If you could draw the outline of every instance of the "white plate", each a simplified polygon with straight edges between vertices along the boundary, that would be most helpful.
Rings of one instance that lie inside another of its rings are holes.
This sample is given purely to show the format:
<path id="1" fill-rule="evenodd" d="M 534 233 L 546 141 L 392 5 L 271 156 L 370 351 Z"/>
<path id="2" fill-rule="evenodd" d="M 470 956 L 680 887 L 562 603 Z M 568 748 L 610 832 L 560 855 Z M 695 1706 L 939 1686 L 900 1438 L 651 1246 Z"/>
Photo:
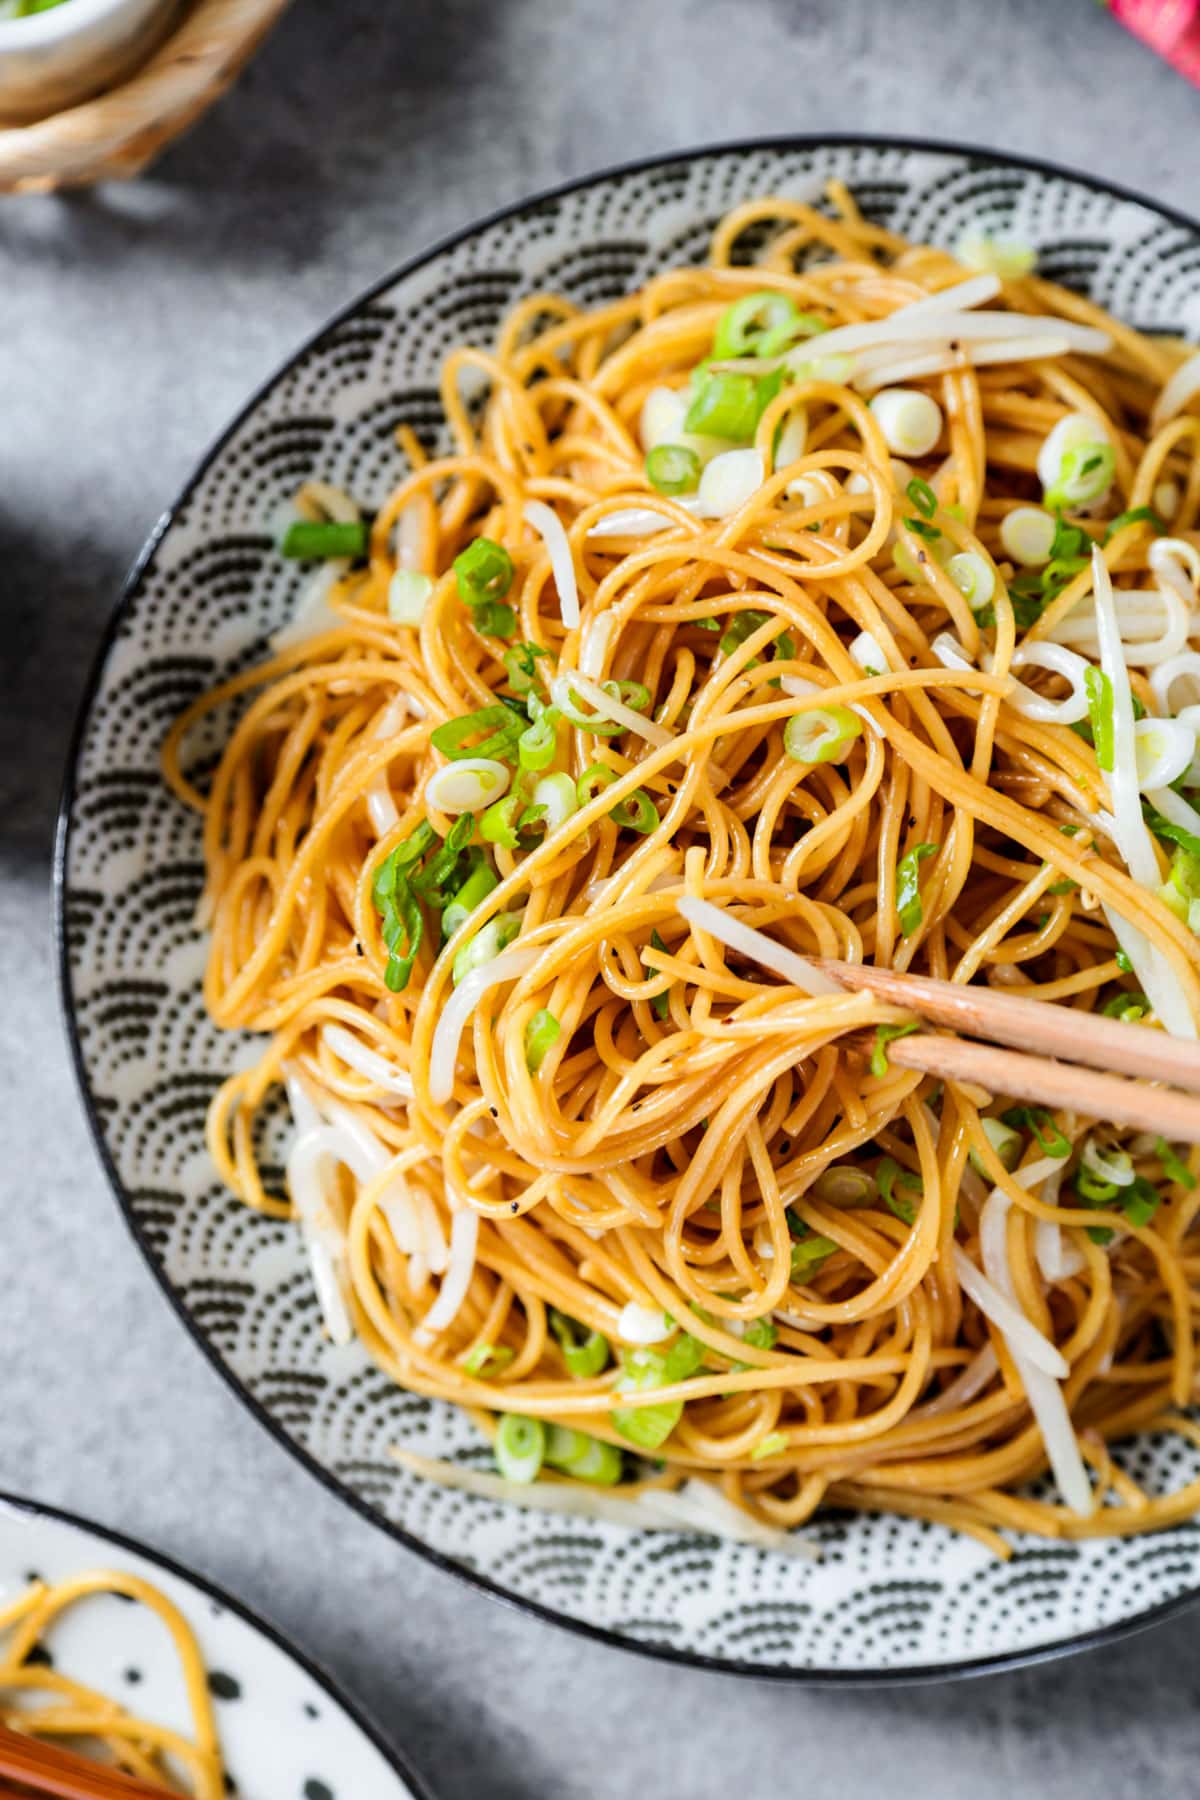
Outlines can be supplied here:
<path id="1" fill-rule="evenodd" d="M 821 1517 L 812 1531 L 825 1553 L 819 1566 L 693 1536 L 631 1536 L 615 1526 L 536 1514 L 428 1486 L 396 1466 L 390 1445 L 487 1466 L 489 1451 L 465 1413 L 397 1390 L 356 1345 L 337 1350 L 326 1341 L 296 1228 L 248 1210 L 223 1190 L 204 1149 L 204 1107 L 248 1046 L 208 1022 L 199 990 L 205 947 L 193 924 L 202 875 L 199 824 L 164 789 L 157 757 L 168 724 L 197 693 L 265 654 L 267 634 L 291 615 L 304 575 L 276 553 L 268 522 L 303 478 L 322 474 L 374 507 L 397 478 L 394 426 L 405 420 L 432 442 L 441 430 L 437 376 L 445 351 L 465 340 L 484 343 L 520 296 L 550 286 L 587 305 L 630 291 L 667 266 L 703 259 L 713 225 L 734 204 L 771 191 L 818 201 L 830 176 L 846 181 L 869 216 L 913 238 L 953 246 L 970 224 L 1035 245 L 1044 271 L 1083 290 L 1136 326 L 1200 337 L 1200 229 L 1181 217 L 1083 177 L 982 152 L 882 141 L 787 140 L 684 154 L 598 176 L 508 210 L 424 255 L 347 308 L 254 397 L 202 463 L 141 558 L 113 623 L 84 706 L 61 818 L 58 876 L 65 1001 L 96 1140 L 131 1226 L 179 1312 L 248 1405 L 333 1488 L 387 1529 L 484 1585 L 586 1632 L 697 1664 L 825 1680 L 916 1679 L 977 1670 L 1095 1641 L 1200 1591 L 1200 1530 L 1190 1523 L 1153 1538 L 1071 1544 L 1022 1539 L 1006 1566 L 970 1540 L 903 1518 Z M 1141 1479 L 1174 1486 L 1195 1471 L 1178 1438 L 1131 1449 Z M 192 754 L 215 754 L 229 720 L 214 719 Z M 267 1156 L 282 1163 L 280 1133 Z"/>
<path id="2" fill-rule="evenodd" d="M 151 1582 L 180 1609 L 197 1636 L 207 1666 L 227 1771 L 240 1800 L 422 1800 L 422 1790 L 334 1686 L 262 1621 L 226 1595 L 133 1542 L 33 1502 L 0 1495 L 0 1604 L 16 1596 L 33 1573 L 55 1581 L 99 1567 L 131 1572 Z M 59 1669 L 88 1683 L 145 1716 L 189 1734 L 190 1716 L 178 1661 L 160 1622 L 147 1608 L 102 1594 L 68 1609 L 45 1645 Z"/>

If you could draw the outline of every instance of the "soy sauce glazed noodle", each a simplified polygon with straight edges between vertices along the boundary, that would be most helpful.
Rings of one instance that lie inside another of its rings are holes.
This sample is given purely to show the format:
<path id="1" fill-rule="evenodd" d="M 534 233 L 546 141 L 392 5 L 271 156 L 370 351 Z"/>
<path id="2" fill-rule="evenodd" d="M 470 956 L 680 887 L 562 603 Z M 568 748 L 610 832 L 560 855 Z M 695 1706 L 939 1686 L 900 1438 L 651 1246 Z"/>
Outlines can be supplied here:
<path id="1" fill-rule="evenodd" d="M 152 1584 L 127 1572 L 89 1571 L 54 1583 L 32 1578 L 20 1595 L 0 1607 L 0 1719 L 10 1729 L 97 1757 L 128 1774 L 198 1800 L 220 1800 L 227 1790 L 204 1660 L 190 1625 L 170 1600 Z M 47 1639 L 64 1613 L 98 1595 L 117 1595 L 150 1608 L 161 1620 L 181 1668 L 193 1721 L 190 1737 L 127 1710 L 118 1701 L 72 1677 L 47 1655 Z"/>
<path id="2" fill-rule="evenodd" d="M 260 1062 L 228 1079 L 210 1108 L 210 1149 L 233 1193 L 304 1232 L 327 1332 L 360 1341 L 401 1387 L 459 1403 L 493 1436 L 499 1475 L 409 1456 L 410 1466 L 479 1491 L 780 1544 L 824 1504 L 937 1519 L 1006 1552 L 998 1527 L 1065 1537 L 1146 1531 L 1192 1514 L 1200 1482 L 1152 1497 L 1109 1457 L 1107 1441 L 1150 1430 L 1200 1440 L 1182 1411 L 1194 1394 L 1197 1158 L 1176 1147 L 890 1067 L 886 1044 L 911 1018 L 818 976 L 804 957 L 855 959 L 1038 997 L 1195 1036 L 1200 1013 L 1200 812 L 1193 806 L 1200 665 L 1200 419 L 1181 413 L 1200 377 L 1182 345 L 1143 336 L 1032 272 L 1032 256 L 977 236 L 956 257 L 880 230 L 835 186 L 828 211 L 774 197 L 740 207 L 717 228 L 709 267 L 676 269 L 596 312 L 543 293 L 519 303 L 491 349 L 463 348 L 445 359 L 441 394 L 455 452 L 432 461 L 401 427 L 407 471 L 368 524 L 352 495 L 307 483 L 281 548 L 326 560 L 272 659 L 212 691 L 176 723 L 164 755 L 171 785 L 204 815 L 212 946 L 204 993 L 214 1021 L 271 1035 Z M 283 1084 L 296 1122 L 284 1199 L 259 1172 L 260 1113 Z M 206 793 L 185 772 L 182 750 L 207 714 L 208 741 L 241 708 Z"/>

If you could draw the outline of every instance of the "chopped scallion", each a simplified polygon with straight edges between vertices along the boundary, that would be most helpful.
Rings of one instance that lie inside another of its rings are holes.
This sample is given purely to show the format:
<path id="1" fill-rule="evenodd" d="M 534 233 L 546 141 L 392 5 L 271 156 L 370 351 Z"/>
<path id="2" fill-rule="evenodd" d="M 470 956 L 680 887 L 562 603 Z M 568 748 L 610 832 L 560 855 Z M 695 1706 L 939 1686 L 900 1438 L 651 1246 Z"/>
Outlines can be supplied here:
<path id="1" fill-rule="evenodd" d="M 1069 1156 L 1072 1144 L 1059 1129 L 1047 1109 L 1030 1106 L 1019 1106 L 1007 1110 L 1001 1115 L 1004 1123 L 1018 1129 L 1025 1128 L 1032 1131 L 1044 1155 L 1060 1158 Z"/>
<path id="2" fill-rule="evenodd" d="M 369 539 L 368 525 L 361 521 L 314 521 L 296 520 L 289 526 L 280 546 L 281 554 L 286 557 L 301 560 L 356 559 L 365 556 Z"/>
<path id="3" fill-rule="evenodd" d="M 815 764 L 846 761 L 854 742 L 862 734 L 862 724 L 857 714 L 842 705 L 826 708 L 814 708 L 791 716 L 785 724 L 783 736 L 785 753 L 792 759 L 803 764 Z"/>
<path id="4" fill-rule="evenodd" d="M 659 444 L 649 452 L 645 461 L 646 476 L 654 490 L 669 496 L 692 493 L 698 485 L 701 469 L 699 458 L 693 450 L 686 446 L 674 444 Z"/>
<path id="5" fill-rule="evenodd" d="M 1196 1177 L 1164 1138 L 1160 1136 L 1156 1141 L 1155 1153 L 1168 1180 L 1189 1190 L 1196 1186 Z"/>
<path id="6" fill-rule="evenodd" d="M 535 1481 L 543 1465 L 546 1447 L 546 1430 L 539 1420 L 515 1413 L 506 1413 L 500 1418 L 494 1442 L 494 1456 L 499 1473 L 510 1482 L 527 1485 Z"/>
<path id="7" fill-rule="evenodd" d="M 1112 683 L 1109 674 L 1090 664 L 1085 672 L 1084 684 L 1098 767 L 1107 772 L 1112 772 L 1114 753 L 1114 703 Z"/>
<path id="8" fill-rule="evenodd" d="M 885 1077 L 889 1071 L 887 1052 L 888 1043 L 920 1030 L 920 1021 L 897 1025 L 881 1024 L 877 1028 L 869 1065 L 871 1074 L 879 1079 Z"/>
<path id="9" fill-rule="evenodd" d="M 561 1349 L 568 1372 L 576 1379 L 589 1379 L 603 1372 L 609 1363 L 610 1349 L 608 1340 L 599 1331 L 589 1330 L 556 1309 L 551 1308 L 548 1312 L 549 1326 Z"/>
<path id="10" fill-rule="evenodd" d="M 898 860 L 896 872 L 896 911 L 903 934 L 908 937 L 921 926 L 924 916 L 919 884 L 919 866 L 922 861 L 936 853 L 938 845 L 925 842 L 914 846 Z"/>
<path id="11" fill-rule="evenodd" d="M 528 1069 L 534 1074 L 539 1070 L 546 1055 L 561 1035 L 561 1026 L 555 1015 L 546 1009 L 540 1009 L 527 1023 L 525 1034 L 525 1056 Z"/>
<path id="12" fill-rule="evenodd" d="M 513 1361 L 515 1353 L 510 1347 L 502 1345 L 478 1344 L 463 1360 L 463 1367 L 466 1372 L 481 1379 L 488 1379 L 500 1373 Z"/>
<path id="13" fill-rule="evenodd" d="M 451 719 L 436 727 L 431 734 L 431 742 L 436 749 L 451 760 L 470 758 L 489 758 L 510 763 L 516 759 L 519 744 L 527 728 L 525 716 L 502 704 L 493 704 L 470 714 Z"/>

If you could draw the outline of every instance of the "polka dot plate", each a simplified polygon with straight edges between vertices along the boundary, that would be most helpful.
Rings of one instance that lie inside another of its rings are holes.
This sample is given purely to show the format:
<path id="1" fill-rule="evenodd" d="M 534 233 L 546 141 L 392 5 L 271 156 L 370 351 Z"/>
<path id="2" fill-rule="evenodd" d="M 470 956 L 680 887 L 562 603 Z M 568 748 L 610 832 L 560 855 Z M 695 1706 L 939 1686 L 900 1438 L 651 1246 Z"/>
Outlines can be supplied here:
<path id="1" fill-rule="evenodd" d="M 355 1346 L 338 1350 L 322 1338 L 317 1305 L 295 1228 L 246 1211 L 223 1191 L 204 1150 L 203 1118 L 210 1095 L 249 1047 L 208 1024 L 199 993 L 205 946 L 193 922 L 202 873 L 199 825 L 170 797 L 158 774 L 159 746 L 170 721 L 198 692 L 263 655 L 267 636 L 293 609 L 304 574 L 274 553 L 269 521 L 303 478 L 321 474 L 375 505 L 398 477 L 395 427 L 406 421 L 432 446 L 445 441 L 436 394 L 442 355 L 461 341 L 488 342 L 504 312 L 522 295 L 548 286 L 585 305 L 621 295 L 664 267 L 703 259 L 713 225 L 732 205 L 770 190 L 818 201 L 830 176 L 847 182 L 867 215 L 914 238 L 953 246 L 969 225 L 1034 244 L 1042 271 L 1083 290 L 1138 327 L 1200 338 L 1200 227 L 1136 197 L 1051 168 L 951 147 L 864 140 L 789 140 L 708 150 L 607 173 L 510 209 L 421 256 L 345 309 L 256 394 L 203 461 L 137 563 L 102 650 L 78 730 L 60 823 L 58 896 L 64 994 L 80 1075 L 100 1152 L 139 1244 L 192 1332 L 257 1416 L 347 1500 L 412 1547 L 544 1615 L 610 1640 L 690 1662 L 808 1680 L 918 1679 L 1006 1664 L 1104 1637 L 1181 1602 L 1200 1587 L 1200 1530 L 1190 1522 L 1153 1539 L 1081 1544 L 1018 1541 L 1009 1564 L 938 1528 L 894 1518 L 821 1518 L 812 1529 L 823 1555 L 818 1566 L 696 1536 L 631 1535 L 612 1525 L 549 1517 L 422 1485 L 388 1455 L 394 1444 L 483 1466 L 487 1454 L 467 1417 L 397 1390 Z M 1162 1441 L 1131 1451 L 1152 1484 L 1172 1484 L 1188 1473 L 1180 1447 Z M 226 720 L 190 746 L 197 771 L 212 764 Z"/>
<path id="2" fill-rule="evenodd" d="M 86 1522 L 26 1500 L 0 1495 L 0 1609 L 36 1576 L 52 1582 L 100 1568 L 135 1574 L 155 1586 L 180 1610 L 197 1637 L 207 1670 L 231 1796 L 249 1800 L 428 1800 L 428 1794 L 330 1680 L 238 1602 L 142 1546 Z M 144 1717 L 190 1736 L 191 1718 L 178 1660 L 162 1622 L 146 1607 L 103 1593 L 66 1609 L 36 1653 L 62 1673 L 85 1682 Z"/>

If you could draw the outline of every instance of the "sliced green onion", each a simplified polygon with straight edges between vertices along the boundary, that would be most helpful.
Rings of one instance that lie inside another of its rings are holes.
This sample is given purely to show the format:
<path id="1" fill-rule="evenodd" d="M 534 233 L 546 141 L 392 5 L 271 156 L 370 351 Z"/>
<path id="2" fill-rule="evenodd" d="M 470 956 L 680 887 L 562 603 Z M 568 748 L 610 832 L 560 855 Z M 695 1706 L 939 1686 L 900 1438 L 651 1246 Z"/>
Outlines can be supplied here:
<path id="1" fill-rule="evenodd" d="M 486 840 L 511 850 L 520 846 L 519 828 L 520 816 L 525 810 L 525 799 L 521 793 L 510 793 L 486 808 L 479 818 L 479 834 Z"/>
<path id="2" fill-rule="evenodd" d="M 685 432 L 724 438 L 736 442 L 747 442 L 753 438 L 760 416 L 782 386 L 782 370 L 762 378 L 743 374 L 717 373 L 705 370 L 701 374 L 684 422 Z"/>
<path id="3" fill-rule="evenodd" d="M 507 550 L 489 538 L 480 536 L 454 559 L 453 566 L 458 594 L 463 603 L 471 608 L 503 600 L 511 587 L 514 576 L 514 564 Z"/>
<path id="4" fill-rule="evenodd" d="M 898 1186 L 916 1192 L 918 1197 L 923 1196 L 923 1183 L 920 1177 L 909 1171 L 889 1156 L 885 1156 L 878 1164 L 875 1175 L 880 1194 L 889 1210 L 904 1223 L 910 1226 L 914 1224 L 916 1215 L 915 1201 L 906 1198 L 895 1191 Z"/>
<path id="5" fill-rule="evenodd" d="M 1125 950 L 1119 949 L 1115 952 L 1114 959 L 1119 969 L 1125 973 L 1133 973 L 1133 967 L 1132 962 Z"/>
<path id="6" fill-rule="evenodd" d="M 521 924 L 521 914 L 503 912 L 487 922 L 476 935 L 460 948 L 455 957 L 452 972 L 453 985 L 457 986 L 472 970 L 481 967 L 499 955 L 518 935 Z"/>
<path id="7" fill-rule="evenodd" d="M 889 1071 L 889 1065 L 886 1048 L 889 1043 L 920 1030 L 920 1021 L 904 1024 L 882 1024 L 877 1027 L 869 1065 L 871 1074 L 879 1079 L 885 1077 Z"/>
<path id="8" fill-rule="evenodd" d="M 444 841 L 421 867 L 412 869 L 411 883 L 414 890 L 432 905 L 443 906 L 452 898 L 457 887 L 465 877 L 463 859 L 474 835 L 475 821 L 471 814 L 462 814 L 454 823 Z"/>
<path id="9" fill-rule="evenodd" d="M 613 808 L 610 816 L 618 826 L 632 830 L 642 835 L 648 835 L 660 825 L 660 816 L 654 803 L 644 789 L 639 787 Z"/>
<path id="10" fill-rule="evenodd" d="M 783 736 L 785 753 L 799 763 L 814 764 L 845 761 L 854 742 L 862 734 L 862 724 L 857 714 L 842 705 L 828 708 L 815 708 L 794 715 L 787 720 Z"/>
<path id="11" fill-rule="evenodd" d="M 718 648 L 723 655 L 730 655 L 755 632 L 770 621 L 771 614 L 755 609 L 744 609 L 734 614 L 719 640 Z M 771 647 L 773 660 L 787 660 L 795 656 L 795 644 L 790 634 L 785 632 L 775 639 Z M 750 662 L 747 667 L 756 667 L 755 662 Z"/>
<path id="12" fill-rule="evenodd" d="M 914 477 L 906 486 L 906 495 L 924 519 L 933 519 L 938 504 L 936 494 L 930 485 L 922 479 Z"/>
<path id="13" fill-rule="evenodd" d="M 433 581 L 428 575 L 412 570 L 397 570 L 389 581 L 387 605 L 389 617 L 396 624 L 412 627 L 419 627 L 434 586 Z"/>
<path id="14" fill-rule="evenodd" d="M 999 533 L 1003 549 L 1012 560 L 1028 568 L 1039 568 L 1047 564 L 1052 557 L 1056 526 L 1052 515 L 1037 507 L 1025 505 L 1013 508 L 1002 520 Z"/>
<path id="15" fill-rule="evenodd" d="M 756 1349 L 767 1350 L 773 1348 L 777 1341 L 779 1331 L 771 1318 L 765 1316 L 747 1322 L 742 1337 L 742 1342 Z"/>
<path id="16" fill-rule="evenodd" d="M 1112 772 L 1114 755 L 1114 699 L 1111 679 L 1105 672 L 1089 664 L 1085 672 L 1084 684 L 1098 767 L 1107 772 Z"/>
<path id="17" fill-rule="evenodd" d="M 1115 1018 L 1124 1022 L 1136 1022 L 1147 1015 L 1150 1009 L 1145 995 L 1122 991 L 1105 1002 L 1101 1010 L 1104 1016 Z"/>
<path id="18" fill-rule="evenodd" d="M 682 1332 L 661 1356 L 662 1368 L 662 1385 L 674 1384 L 687 1379 L 702 1367 L 708 1354 L 707 1345 L 687 1332 Z M 642 1351 L 636 1355 L 648 1357 L 661 1354 L 656 1352 Z"/>
<path id="19" fill-rule="evenodd" d="M 1159 838 L 1175 844 L 1197 865 L 1196 880 L 1200 884 L 1200 837 L 1185 828 L 1175 825 L 1166 819 L 1147 803 L 1143 803 L 1143 813 L 1149 829 Z M 1190 874 L 1191 864 L 1180 860 L 1178 873 L 1173 862 L 1172 879 L 1181 892 L 1190 893 L 1194 890 L 1186 884 L 1192 879 Z M 1195 886 L 1194 892 L 1200 895 L 1200 885 Z"/>
<path id="20" fill-rule="evenodd" d="M 1057 479 L 1045 494 L 1046 504 L 1053 508 L 1077 507 L 1089 504 L 1101 498 L 1111 484 L 1115 468 L 1115 453 L 1111 445 L 1101 439 L 1069 446 L 1062 452 Z"/>
<path id="21" fill-rule="evenodd" d="M 1023 1127 L 1032 1131 L 1044 1155 L 1060 1158 L 1070 1156 L 1071 1143 L 1058 1128 L 1049 1112 L 1043 1108 L 1028 1106 L 1009 1108 L 1001 1116 L 1004 1123 L 1019 1129 Z"/>
<path id="22" fill-rule="evenodd" d="M 537 680 L 537 659 L 552 660 L 550 652 L 539 645 L 528 641 L 523 641 L 508 648 L 503 654 L 503 660 L 510 684 L 516 694 L 523 696 L 528 694 L 535 688 Z"/>
<path id="23" fill-rule="evenodd" d="M 1117 1148 L 1104 1148 L 1090 1136 L 1082 1143 L 1081 1164 L 1098 1181 L 1110 1183 L 1119 1188 L 1130 1186 L 1135 1177 L 1132 1157 L 1128 1151 Z"/>
<path id="24" fill-rule="evenodd" d="M 920 390 L 898 387 L 885 389 L 875 394 L 869 404 L 889 449 L 901 457 L 920 457 L 929 454 L 934 448 L 942 432 L 943 418 L 941 408 L 932 397 Z"/>
<path id="25" fill-rule="evenodd" d="M 699 457 L 687 446 L 672 444 L 660 444 L 649 452 L 645 460 L 646 477 L 655 490 L 666 495 L 679 495 L 693 492 L 698 485 L 701 469 Z"/>
<path id="26" fill-rule="evenodd" d="M 477 852 L 469 874 L 456 890 L 451 901 L 442 914 L 443 935 L 448 938 L 452 936 L 481 902 L 498 884 L 498 876 L 481 852 Z M 480 826 L 482 832 L 483 823 L 481 819 Z"/>
<path id="27" fill-rule="evenodd" d="M 515 611 L 508 603 L 494 602 L 484 602 L 470 609 L 474 626 L 481 634 L 494 636 L 503 639 L 511 639 L 515 634 L 517 627 L 517 616 Z"/>
<path id="28" fill-rule="evenodd" d="M 658 1019 L 663 1021 L 669 1014 L 669 995 L 664 992 L 651 998 L 650 1003 L 652 1009 Z M 656 949 L 666 953 L 668 948 L 657 929 L 653 929 L 650 938 L 651 945 Z M 649 968 L 651 976 L 660 972 Z M 643 958 L 643 967 L 649 967 L 645 963 Z"/>
<path id="29" fill-rule="evenodd" d="M 574 1379 L 589 1379 L 601 1373 L 607 1367 L 610 1356 L 609 1342 L 600 1332 L 587 1329 L 556 1309 L 548 1310 L 548 1323 L 561 1348 L 568 1371 Z"/>
<path id="30" fill-rule="evenodd" d="M 617 773 L 605 764 L 595 763 L 581 774 L 576 784 L 577 799 L 580 807 L 586 806 L 604 789 L 612 785 L 617 779 Z"/>
<path id="31" fill-rule="evenodd" d="M 762 290 L 745 295 L 728 307 L 719 320 L 713 343 L 713 359 L 717 361 L 733 360 L 753 356 L 777 356 L 798 339 L 816 334 L 825 329 L 823 321 L 814 314 L 799 312 L 790 297 L 770 290 Z"/>
<path id="32" fill-rule="evenodd" d="M 531 725 L 522 732 L 518 740 L 518 758 L 520 769 L 532 772 L 536 772 L 547 768 L 554 758 L 557 748 L 557 737 L 556 728 L 560 715 L 557 708 L 545 707 Z"/>
<path id="33" fill-rule="evenodd" d="M 1018 240 L 994 237 L 976 224 L 964 231 L 955 249 L 956 258 L 967 266 L 982 272 L 993 273 L 1004 279 L 1015 279 L 1031 274 L 1037 263 L 1037 252 L 1029 245 Z"/>
<path id="34" fill-rule="evenodd" d="M 918 843 L 898 860 L 896 872 L 896 911 L 903 934 L 908 937 L 922 925 L 924 915 L 919 885 L 919 864 L 926 858 L 935 854 L 938 846 L 932 843 Z"/>
<path id="35" fill-rule="evenodd" d="M 463 1360 L 462 1365 L 466 1372 L 481 1379 L 488 1379 L 502 1372 L 514 1359 L 515 1352 L 508 1346 L 496 1346 L 489 1344 L 479 1344 Z"/>
<path id="36" fill-rule="evenodd" d="M 1090 1206 L 1104 1206 L 1117 1199 L 1121 1191 L 1117 1184 L 1105 1180 L 1093 1171 L 1081 1165 L 1076 1171 L 1073 1180 L 1073 1185 L 1077 1194 L 1084 1203 Z"/>
<path id="37" fill-rule="evenodd" d="M 533 807 L 544 815 L 547 832 L 553 831 L 577 810 L 579 804 L 575 783 L 564 771 L 542 776 L 534 787 L 532 797 Z"/>
<path id="38" fill-rule="evenodd" d="M 436 770 L 425 783 L 424 796 L 429 807 L 446 814 L 473 814 L 488 806 L 505 793 L 509 785 L 510 775 L 506 764 L 491 758 L 469 757 L 455 760 Z"/>
<path id="39" fill-rule="evenodd" d="M 452 760 L 471 758 L 487 758 L 510 762 L 515 760 L 518 746 L 527 728 L 525 717 L 502 704 L 493 704 L 470 714 L 456 717 L 435 728 L 431 734 L 431 743 L 443 755 Z"/>
<path id="40" fill-rule="evenodd" d="M 675 1428 L 682 1416 L 683 1401 L 676 1401 L 633 1408 L 614 1408 L 611 1415 L 614 1428 L 624 1437 L 642 1449 L 653 1451 L 659 1449 Z M 666 1381 L 666 1360 L 652 1351 L 640 1351 L 627 1359 L 625 1372 L 618 1381 L 616 1391 L 622 1394 L 647 1392 L 663 1386 Z"/>
<path id="41" fill-rule="evenodd" d="M 619 735 L 628 728 L 620 721 L 587 711 L 573 690 L 569 688 L 569 677 L 559 700 L 559 709 L 571 724 L 595 736 L 608 737 Z M 634 681 L 609 679 L 599 684 L 602 691 L 610 698 L 621 702 L 635 711 L 649 713 L 651 697 L 648 687 Z"/>
<path id="42" fill-rule="evenodd" d="M 539 1420 L 515 1413 L 506 1413 L 500 1418 L 493 1447 L 496 1465 L 501 1475 L 511 1482 L 526 1485 L 535 1481 L 543 1465 L 546 1447 L 546 1430 Z"/>
<path id="43" fill-rule="evenodd" d="M 995 591 L 995 569 L 983 556 L 973 552 L 960 552 L 950 557 L 946 564 L 946 572 L 967 601 L 972 611 L 979 612 L 992 601 Z"/>
<path id="44" fill-rule="evenodd" d="M 791 1282 L 803 1282 L 816 1273 L 838 1249 L 837 1243 L 827 1237 L 816 1234 L 808 1234 L 791 1244 L 790 1277 Z"/>
<path id="45" fill-rule="evenodd" d="M 616 1485 L 623 1472 L 623 1454 L 617 1447 L 582 1432 L 553 1424 L 548 1430 L 545 1460 L 547 1465 L 569 1474 L 576 1479 L 604 1486 Z"/>
<path id="46" fill-rule="evenodd" d="M 322 560 L 342 558 L 358 559 L 366 555 L 369 539 L 368 525 L 361 521 L 301 521 L 292 522 L 285 534 L 279 549 L 284 557 L 303 560 Z"/>
<path id="47" fill-rule="evenodd" d="M 781 1453 L 787 1449 L 789 1440 L 783 1431 L 774 1431 L 763 1437 L 750 1453 L 750 1460 L 759 1461 Z"/>
<path id="48" fill-rule="evenodd" d="M 527 1067 L 532 1074 L 539 1070 L 546 1055 L 561 1035 L 561 1026 L 557 1018 L 548 1010 L 540 1009 L 527 1023 L 525 1034 L 525 1057 Z"/>
<path id="49" fill-rule="evenodd" d="M 420 908 L 405 882 L 386 903 L 382 913 L 381 934 L 389 955 L 385 970 L 385 984 L 391 993 L 402 991 L 406 986 L 423 936 L 424 919 Z"/>
<path id="50" fill-rule="evenodd" d="M 1167 526 L 1156 510 L 1150 506 L 1142 506 L 1121 512 L 1105 526 L 1104 541 L 1105 545 L 1120 531 L 1135 523 L 1143 523 L 1149 525 L 1156 534 L 1165 534 Z"/>
<path id="51" fill-rule="evenodd" d="M 998 1118 L 986 1116 L 981 1118 L 981 1126 L 988 1141 L 1004 1168 L 1011 1171 L 1018 1165 L 1024 1139 L 1019 1131 Z M 969 1152 L 969 1160 L 979 1175 L 985 1179 L 989 1178 L 985 1167 L 977 1152 L 973 1150 Z"/>
<path id="52" fill-rule="evenodd" d="M 372 884 L 372 897 L 377 910 L 394 894 L 405 870 L 420 862 L 432 845 L 438 841 L 437 833 L 428 821 L 422 821 L 413 834 L 394 848 L 376 870 Z"/>
<path id="53" fill-rule="evenodd" d="M 813 1184 L 813 1192 L 817 1199 L 825 1203 L 847 1208 L 857 1208 L 869 1204 L 875 1196 L 876 1190 L 874 1180 L 866 1171 L 849 1164 L 834 1164 L 824 1171 Z"/>
<path id="54" fill-rule="evenodd" d="M 1155 1153 L 1168 1180 L 1189 1190 L 1196 1186 L 1196 1177 L 1161 1135 L 1156 1141 Z"/>
<path id="55" fill-rule="evenodd" d="M 1149 1224 L 1160 1206 L 1162 1199 L 1160 1192 L 1146 1178 L 1138 1176 L 1128 1187 L 1122 1190 L 1123 1201 L 1122 1209 L 1126 1217 L 1133 1226 L 1142 1227 Z"/>

